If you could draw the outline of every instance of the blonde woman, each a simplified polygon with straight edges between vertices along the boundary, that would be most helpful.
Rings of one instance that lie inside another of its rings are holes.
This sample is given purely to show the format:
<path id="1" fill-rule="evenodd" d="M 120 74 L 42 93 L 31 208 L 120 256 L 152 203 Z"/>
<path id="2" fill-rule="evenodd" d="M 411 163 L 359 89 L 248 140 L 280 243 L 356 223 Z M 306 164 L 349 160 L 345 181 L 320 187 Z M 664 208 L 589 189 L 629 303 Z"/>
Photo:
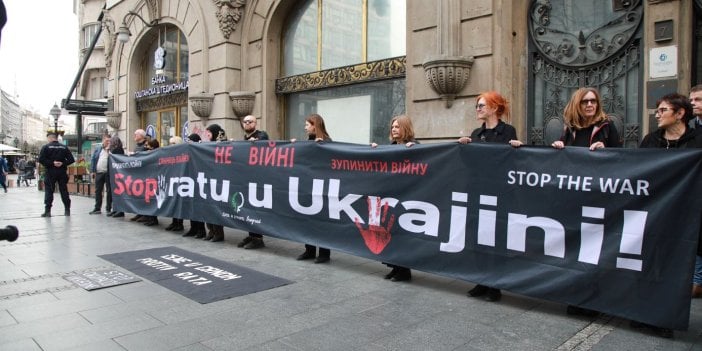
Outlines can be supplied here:
<path id="1" fill-rule="evenodd" d="M 403 145 L 408 148 L 418 143 L 415 139 L 415 135 L 411 119 L 405 115 L 395 116 L 391 121 L 391 126 L 389 135 L 389 139 L 393 145 Z M 393 269 L 383 277 L 394 282 L 407 281 L 411 280 L 411 268 L 395 265 L 388 263 L 383 263 Z M 379 145 L 372 142 L 371 147 L 375 148 Z"/>

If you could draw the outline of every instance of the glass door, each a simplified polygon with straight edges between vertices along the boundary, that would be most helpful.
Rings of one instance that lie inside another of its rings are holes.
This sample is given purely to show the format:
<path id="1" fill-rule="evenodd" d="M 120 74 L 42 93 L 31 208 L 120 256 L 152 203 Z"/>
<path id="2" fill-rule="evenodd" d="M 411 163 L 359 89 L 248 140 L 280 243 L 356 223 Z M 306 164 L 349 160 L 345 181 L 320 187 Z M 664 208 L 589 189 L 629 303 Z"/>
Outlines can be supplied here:
<path id="1" fill-rule="evenodd" d="M 178 125 L 176 122 L 176 110 L 174 109 L 165 110 L 159 111 L 159 119 L 160 123 L 159 128 L 159 142 L 162 147 L 169 145 L 169 139 L 173 136 L 177 136 Z"/>

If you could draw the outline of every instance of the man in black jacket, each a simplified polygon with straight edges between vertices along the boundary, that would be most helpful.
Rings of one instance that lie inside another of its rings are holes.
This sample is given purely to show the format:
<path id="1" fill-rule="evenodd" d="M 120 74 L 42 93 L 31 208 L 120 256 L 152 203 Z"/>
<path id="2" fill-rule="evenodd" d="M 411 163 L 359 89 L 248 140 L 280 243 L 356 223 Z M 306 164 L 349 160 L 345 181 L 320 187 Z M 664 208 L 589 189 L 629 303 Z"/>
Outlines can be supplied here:
<path id="1" fill-rule="evenodd" d="M 269 140 L 269 137 L 265 131 L 258 130 L 256 127 L 257 123 L 256 117 L 252 115 L 247 115 L 242 120 L 242 124 L 245 134 L 244 139 L 250 141 L 265 140 Z M 249 235 L 237 244 L 237 247 L 242 247 L 246 249 L 257 249 L 265 247 L 263 240 L 263 235 L 249 231 Z"/>
<path id="2" fill-rule="evenodd" d="M 44 145 L 41 150 L 39 156 L 39 161 L 45 168 L 44 188 L 45 196 L 45 212 L 40 216 L 45 217 L 51 217 L 51 209 L 53 201 L 54 187 L 57 182 L 58 186 L 65 211 L 65 216 L 70 216 L 70 208 L 71 202 L 67 187 L 68 178 L 67 171 L 67 167 L 76 161 L 67 146 L 62 144 L 57 141 L 57 134 L 50 131 L 47 135 L 48 144 Z"/>

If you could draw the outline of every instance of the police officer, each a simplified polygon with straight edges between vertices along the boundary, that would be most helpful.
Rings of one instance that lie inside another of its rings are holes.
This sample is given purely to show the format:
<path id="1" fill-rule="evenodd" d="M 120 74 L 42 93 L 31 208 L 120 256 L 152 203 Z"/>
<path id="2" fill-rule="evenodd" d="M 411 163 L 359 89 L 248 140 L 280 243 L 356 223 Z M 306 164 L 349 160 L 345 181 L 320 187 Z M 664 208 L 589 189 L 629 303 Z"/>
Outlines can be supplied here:
<path id="1" fill-rule="evenodd" d="M 60 144 L 57 140 L 57 135 L 54 131 L 47 134 L 48 144 L 44 145 L 41 150 L 39 156 L 39 161 L 46 169 L 44 182 L 45 186 L 44 192 L 45 194 L 45 212 L 40 216 L 45 217 L 51 217 L 51 209 L 53 201 L 54 186 L 58 182 L 58 186 L 65 211 L 65 216 L 70 216 L 70 206 L 71 202 L 67 188 L 68 177 L 67 172 L 67 166 L 75 162 L 74 158 L 67 146 Z"/>

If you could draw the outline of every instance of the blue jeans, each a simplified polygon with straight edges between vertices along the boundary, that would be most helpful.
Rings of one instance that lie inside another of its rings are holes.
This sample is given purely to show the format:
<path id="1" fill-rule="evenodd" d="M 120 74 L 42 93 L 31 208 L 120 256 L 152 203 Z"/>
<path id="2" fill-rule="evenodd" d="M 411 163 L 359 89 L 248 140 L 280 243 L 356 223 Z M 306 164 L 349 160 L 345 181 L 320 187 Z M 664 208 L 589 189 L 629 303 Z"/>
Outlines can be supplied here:
<path id="1" fill-rule="evenodd" d="M 693 276 L 693 284 L 697 285 L 702 286 L 702 256 L 697 255 L 696 257 L 695 264 L 695 270 Z"/>

